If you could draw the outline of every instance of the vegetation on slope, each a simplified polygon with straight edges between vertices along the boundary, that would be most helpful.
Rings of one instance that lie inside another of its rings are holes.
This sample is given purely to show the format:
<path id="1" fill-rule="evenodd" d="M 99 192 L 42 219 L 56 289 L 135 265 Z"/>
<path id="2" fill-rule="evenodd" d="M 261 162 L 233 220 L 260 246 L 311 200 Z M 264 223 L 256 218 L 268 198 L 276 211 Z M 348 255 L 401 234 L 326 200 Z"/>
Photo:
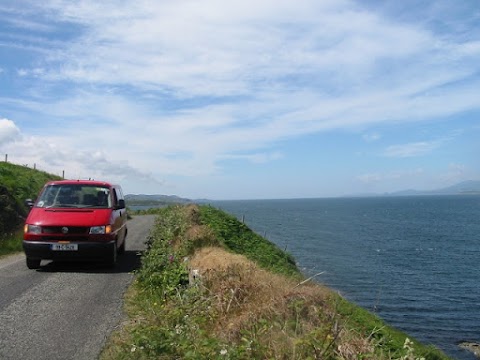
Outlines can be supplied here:
<path id="1" fill-rule="evenodd" d="M 447 359 L 440 351 L 410 340 L 402 333 L 390 328 L 375 316 L 343 299 L 337 294 L 320 285 L 304 279 L 296 267 L 291 256 L 282 252 L 267 240 L 257 235 L 233 217 L 211 207 L 190 205 L 157 209 L 159 215 L 148 242 L 149 249 L 142 255 L 142 266 L 127 294 L 126 308 L 128 319 L 117 333 L 113 335 L 101 356 L 102 359 L 367 359 Z"/>
<path id="2" fill-rule="evenodd" d="M 5 162 L 0 162 L 0 255 L 21 250 L 21 235 L 17 231 L 19 227 L 23 223 L 28 211 L 24 204 L 25 199 L 30 198 L 35 199 L 42 186 L 49 180 L 60 179 L 59 177 L 48 173 Z"/>

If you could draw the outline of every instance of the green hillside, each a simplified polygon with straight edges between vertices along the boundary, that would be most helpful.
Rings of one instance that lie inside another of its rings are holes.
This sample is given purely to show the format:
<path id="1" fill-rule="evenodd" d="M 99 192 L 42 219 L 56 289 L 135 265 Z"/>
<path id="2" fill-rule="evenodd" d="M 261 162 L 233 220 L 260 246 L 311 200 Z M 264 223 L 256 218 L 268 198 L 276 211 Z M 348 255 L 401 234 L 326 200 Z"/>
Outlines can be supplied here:
<path id="1" fill-rule="evenodd" d="M 35 199 L 42 186 L 49 180 L 60 179 L 60 177 L 41 171 L 35 170 L 27 167 L 4 162 L 0 162 L 0 239 L 4 234 L 12 232 L 20 226 L 24 219 L 27 213 L 27 209 L 24 204 L 25 199 L 30 198 Z"/>

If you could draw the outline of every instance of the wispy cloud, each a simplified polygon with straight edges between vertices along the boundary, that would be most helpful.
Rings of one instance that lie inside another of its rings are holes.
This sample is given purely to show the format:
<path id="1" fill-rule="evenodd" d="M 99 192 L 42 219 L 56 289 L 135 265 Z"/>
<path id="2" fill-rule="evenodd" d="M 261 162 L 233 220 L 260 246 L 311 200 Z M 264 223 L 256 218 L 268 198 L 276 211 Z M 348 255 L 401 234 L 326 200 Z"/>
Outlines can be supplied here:
<path id="1" fill-rule="evenodd" d="M 222 157 L 223 159 L 238 160 L 247 160 L 253 163 L 257 164 L 261 164 L 275 160 L 281 159 L 284 156 L 280 153 L 278 152 L 274 152 L 272 153 L 257 153 L 253 154 L 231 155 L 226 155 Z"/>
<path id="2" fill-rule="evenodd" d="M 396 157 L 400 158 L 413 157 L 423 156 L 431 153 L 435 150 L 453 140 L 464 133 L 463 129 L 452 128 L 448 132 L 444 134 L 439 138 L 427 141 L 410 142 L 410 143 L 394 145 L 388 146 L 384 151 L 383 156 L 390 157 Z"/>
<path id="3" fill-rule="evenodd" d="M 395 180 L 396 181 L 404 179 L 410 179 L 413 177 L 417 177 L 425 173 L 424 169 L 420 168 L 410 169 L 398 171 L 380 172 L 367 173 L 359 175 L 355 178 L 359 181 L 366 184 L 372 184 L 382 182 Z"/>
<path id="4" fill-rule="evenodd" d="M 75 41 L 66 43 L 64 50 L 52 54 L 50 71 L 45 75 L 52 80 L 66 79 L 80 83 L 119 84 L 166 91 L 177 97 L 206 96 L 220 97 L 268 93 L 273 85 L 276 90 L 291 91 L 299 88 L 317 90 L 319 83 L 337 97 L 339 91 L 357 95 L 360 83 L 363 90 L 367 82 L 372 83 L 372 89 L 412 88 L 405 95 L 417 98 L 420 92 L 467 77 L 478 68 L 473 61 L 480 53 L 473 42 L 454 45 L 435 38 L 433 34 L 415 26 L 387 22 L 376 14 L 363 11 L 350 1 L 333 1 L 329 2 L 303 1 L 299 4 L 282 1 L 243 2 L 239 4 L 226 4 L 213 0 L 203 2 L 201 6 L 187 2 L 138 3 L 134 10 L 129 4 L 87 2 L 77 3 L 54 2 L 43 4 L 39 11 L 48 11 L 58 19 L 80 25 L 84 30 Z M 464 62 L 470 58 L 466 65 L 454 71 L 452 66 L 460 60 Z M 408 80 L 416 76 L 415 86 L 423 84 L 422 88 L 414 89 Z M 406 63 L 416 65 L 406 67 Z M 388 68 L 389 76 L 384 76 Z"/>
<path id="5" fill-rule="evenodd" d="M 441 141 L 425 141 L 421 142 L 417 142 L 405 144 L 398 145 L 394 145 L 387 147 L 384 153 L 384 156 L 391 157 L 397 157 L 401 158 L 410 157 L 422 156 L 428 154 L 441 145 Z"/>
<path id="6" fill-rule="evenodd" d="M 369 133 L 363 134 L 362 138 L 367 142 L 374 142 L 378 140 L 382 137 L 381 134 L 380 134 L 376 132 L 371 132 L 373 133 Z"/>

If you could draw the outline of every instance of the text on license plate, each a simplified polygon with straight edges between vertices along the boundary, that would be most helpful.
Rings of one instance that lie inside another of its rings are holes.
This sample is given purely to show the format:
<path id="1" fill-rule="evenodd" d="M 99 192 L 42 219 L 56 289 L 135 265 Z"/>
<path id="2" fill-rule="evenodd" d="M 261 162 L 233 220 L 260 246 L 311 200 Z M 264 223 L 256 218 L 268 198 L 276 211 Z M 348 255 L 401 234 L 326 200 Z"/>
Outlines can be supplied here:
<path id="1" fill-rule="evenodd" d="M 78 244 L 52 244 L 51 246 L 51 250 L 56 251 L 77 251 L 78 249 Z"/>

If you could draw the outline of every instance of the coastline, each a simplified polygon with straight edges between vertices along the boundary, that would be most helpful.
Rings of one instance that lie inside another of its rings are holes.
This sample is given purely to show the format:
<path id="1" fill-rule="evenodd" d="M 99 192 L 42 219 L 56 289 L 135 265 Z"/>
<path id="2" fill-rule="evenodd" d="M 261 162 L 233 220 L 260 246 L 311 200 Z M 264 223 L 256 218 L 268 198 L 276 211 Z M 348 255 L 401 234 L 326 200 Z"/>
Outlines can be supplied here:
<path id="1" fill-rule="evenodd" d="M 150 358 L 163 354 L 171 354 L 172 358 L 191 358 L 191 344 L 200 344 L 195 347 L 195 358 L 217 358 L 228 354 L 230 359 L 271 358 L 302 359 L 306 358 L 351 359 L 366 358 L 384 360 L 405 358 L 450 359 L 434 346 L 423 345 L 410 336 L 388 325 L 380 318 L 341 297 L 338 293 L 315 282 L 306 280 L 297 267 L 292 257 L 269 241 L 255 233 L 233 216 L 209 206 L 175 206 L 157 210 L 159 217 L 149 242 L 149 249 L 143 258 L 135 283 L 128 292 L 128 325 L 111 339 L 102 359 L 115 359 L 118 354 L 133 354 L 128 359 L 141 357 Z"/>

